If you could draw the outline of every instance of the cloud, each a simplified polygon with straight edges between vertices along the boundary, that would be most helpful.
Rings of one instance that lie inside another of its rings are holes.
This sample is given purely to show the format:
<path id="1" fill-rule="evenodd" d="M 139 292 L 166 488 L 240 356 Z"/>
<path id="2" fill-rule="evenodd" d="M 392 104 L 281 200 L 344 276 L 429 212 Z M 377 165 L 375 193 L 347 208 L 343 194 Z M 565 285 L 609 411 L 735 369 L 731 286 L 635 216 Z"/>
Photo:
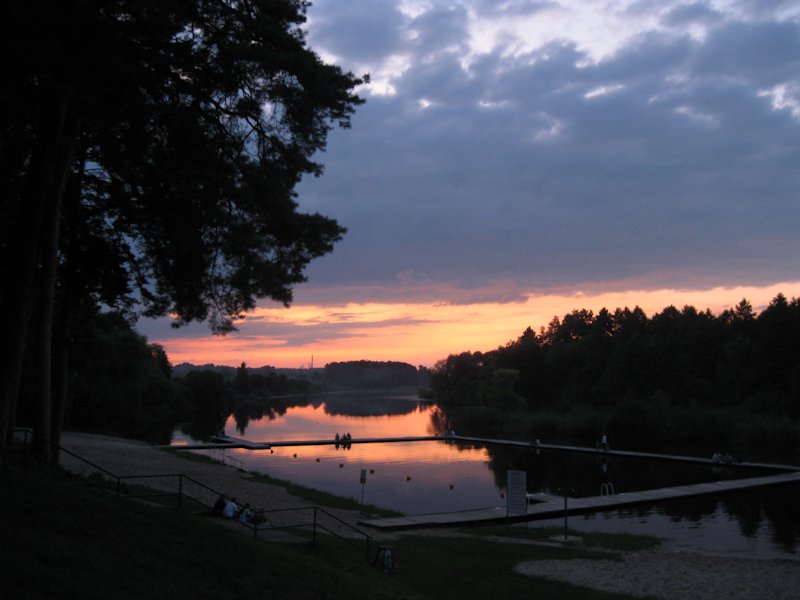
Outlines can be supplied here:
<path id="1" fill-rule="evenodd" d="M 695 3 L 679 5 L 670 8 L 661 18 L 661 23 L 671 27 L 686 27 L 694 25 L 702 25 L 706 26 L 719 24 L 724 18 L 722 13 L 705 3 L 701 2 L 695 2 Z"/>
<path id="2" fill-rule="evenodd" d="M 715 282 L 780 280 L 797 272 L 800 262 L 791 251 L 800 216 L 796 195 L 800 178 L 796 168 L 798 124 L 792 102 L 800 77 L 797 22 L 748 22 L 728 13 L 723 21 L 708 4 L 661 4 L 655 24 L 631 20 L 632 34 L 615 52 L 598 61 L 579 39 L 551 40 L 509 56 L 501 45 L 477 55 L 468 41 L 476 35 L 475 15 L 488 15 L 489 5 L 464 3 L 422 12 L 398 22 L 400 44 L 383 44 L 381 61 L 392 53 L 405 55 L 408 67 L 389 78 L 394 95 L 372 95 L 355 117 L 353 130 L 334 133 L 325 156 L 326 175 L 299 188 L 303 205 L 338 218 L 350 231 L 331 256 L 315 262 L 308 272 L 314 284 L 401 287 L 400 273 L 414 272 L 456 288 L 480 287 L 488 281 L 505 280 L 530 289 L 637 277 L 686 283 L 705 278 Z M 531 3 L 530 12 L 552 15 L 575 9 Z M 701 40 L 676 27 L 690 21 L 707 27 Z M 523 10 L 526 5 L 516 1 L 489 14 L 500 24 L 504 9 Z"/>
<path id="3" fill-rule="evenodd" d="M 312 262 L 288 312 L 265 303 L 241 326 L 248 345 L 297 350 L 285 360 L 325 351 L 337 357 L 391 359 L 426 351 L 429 360 L 466 349 L 487 349 L 511 339 L 529 324 L 582 307 L 581 301 L 637 304 L 644 297 L 658 310 L 670 303 L 725 296 L 723 302 L 736 303 L 746 291 L 757 288 L 764 303 L 779 282 L 795 281 L 800 269 L 797 235 L 800 225 L 800 6 L 795 2 L 653 0 L 613 3 L 597 0 L 522 1 L 316 0 L 309 10 L 308 41 L 323 57 L 357 73 L 371 71 L 374 83 L 361 89 L 368 102 L 357 110 L 350 130 L 333 130 L 325 153 L 323 177 L 304 180 L 298 188 L 300 209 L 336 217 L 349 231 L 331 254 Z M 202 325 L 167 334 L 190 345 L 206 332 Z M 158 327 L 143 324 L 140 330 L 159 340 Z"/>
<path id="4" fill-rule="evenodd" d="M 305 29 L 313 29 L 314 49 L 319 48 L 337 57 L 338 61 L 349 63 L 368 63 L 395 52 L 403 43 L 403 30 L 407 19 L 398 8 L 398 3 L 392 0 L 349 0 L 345 2 L 315 2 L 308 14 L 308 22 Z"/>

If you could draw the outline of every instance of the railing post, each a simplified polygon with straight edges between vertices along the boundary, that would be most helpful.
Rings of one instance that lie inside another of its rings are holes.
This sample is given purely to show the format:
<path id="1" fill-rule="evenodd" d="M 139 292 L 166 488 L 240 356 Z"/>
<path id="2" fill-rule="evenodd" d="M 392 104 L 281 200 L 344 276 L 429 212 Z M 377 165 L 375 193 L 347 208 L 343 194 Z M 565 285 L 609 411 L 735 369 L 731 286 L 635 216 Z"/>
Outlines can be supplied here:
<path id="1" fill-rule="evenodd" d="M 315 505 L 313 508 L 313 524 L 312 543 L 316 543 L 317 520 L 317 508 Z"/>

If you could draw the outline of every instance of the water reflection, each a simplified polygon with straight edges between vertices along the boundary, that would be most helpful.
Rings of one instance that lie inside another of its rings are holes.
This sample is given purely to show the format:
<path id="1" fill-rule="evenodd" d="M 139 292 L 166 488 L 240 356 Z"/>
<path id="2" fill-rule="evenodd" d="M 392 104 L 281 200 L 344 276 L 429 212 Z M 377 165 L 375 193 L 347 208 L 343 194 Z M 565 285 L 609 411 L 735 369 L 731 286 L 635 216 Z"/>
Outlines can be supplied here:
<path id="1" fill-rule="evenodd" d="M 362 498 L 361 469 L 368 473 L 363 489 L 365 502 L 409 514 L 452 511 L 505 505 L 506 474 L 509 469 L 524 470 L 528 475 L 528 492 L 556 493 L 562 487 L 574 488 L 576 496 L 598 495 L 604 490 L 619 492 L 761 475 L 763 471 L 636 459 L 516 449 L 501 446 L 483 447 L 475 445 L 435 443 L 352 444 L 349 449 L 333 446 L 334 435 L 349 432 L 353 438 L 439 435 L 449 429 L 446 415 L 435 406 L 418 401 L 413 395 L 376 395 L 365 393 L 274 399 L 269 405 L 238 407 L 232 415 L 184 426 L 174 434 L 174 443 L 206 438 L 224 428 L 253 441 L 272 442 L 292 440 L 331 439 L 331 445 L 276 448 L 271 452 L 226 451 L 250 469 L 357 500 Z M 580 528 L 653 534 L 669 538 L 673 546 L 704 546 L 706 550 L 744 551 L 757 547 L 760 556 L 771 552 L 796 559 L 800 533 L 800 485 L 785 485 L 714 496 L 704 496 L 574 518 L 573 524 Z"/>
<path id="2" fill-rule="evenodd" d="M 737 553 L 746 556 L 764 558 L 800 558 L 800 512 L 796 509 L 800 501 L 800 485 L 790 484 L 777 487 L 741 491 L 717 496 L 703 496 L 586 515 L 570 517 L 569 525 L 580 531 L 655 535 L 665 539 L 664 546 L 670 549 Z M 530 527 L 561 527 L 563 522 L 560 518 L 531 523 Z"/>

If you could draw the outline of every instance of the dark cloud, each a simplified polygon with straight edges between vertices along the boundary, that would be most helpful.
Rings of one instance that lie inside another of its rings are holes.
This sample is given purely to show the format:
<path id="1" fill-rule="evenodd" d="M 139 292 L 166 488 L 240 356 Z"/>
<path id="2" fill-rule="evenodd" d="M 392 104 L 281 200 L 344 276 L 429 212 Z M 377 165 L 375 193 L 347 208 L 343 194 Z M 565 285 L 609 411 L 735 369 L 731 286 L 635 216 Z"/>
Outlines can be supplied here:
<path id="1" fill-rule="evenodd" d="M 359 63 L 379 59 L 396 51 L 404 42 L 402 31 L 407 19 L 399 10 L 396 0 L 348 0 L 344 2 L 323 2 L 315 3 L 309 13 L 309 37 L 312 48 L 323 48 L 339 57 L 346 64 Z"/>
<path id="2" fill-rule="evenodd" d="M 718 78 L 723 77 L 736 78 L 745 81 L 751 86 L 775 84 L 784 81 L 788 77 L 797 78 L 800 74 L 800 26 L 796 23 L 732 23 L 714 32 L 705 43 L 699 46 L 692 61 L 693 75 Z"/>
<path id="3" fill-rule="evenodd" d="M 535 15 L 542 12 L 554 9 L 560 9 L 561 5 L 557 2 L 530 0 L 480 0 L 473 4 L 477 12 L 483 16 L 490 15 L 515 16 L 518 17 Z"/>
<path id="4" fill-rule="evenodd" d="M 706 3 L 699 2 L 683 5 L 679 5 L 669 10 L 661 19 L 662 24 L 673 27 L 684 27 L 692 25 L 712 25 L 720 23 L 723 19 L 723 14 L 713 8 Z"/>
<path id="5" fill-rule="evenodd" d="M 769 18 L 774 18 L 791 15 L 797 17 L 800 12 L 796 0 L 738 0 L 733 3 L 733 7 L 740 11 L 747 17 L 760 19 Z"/>
<path id="6" fill-rule="evenodd" d="M 419 56 L 427 56 L 444 52 L 451 52 L 457 48 L 464 49 L 468 30 L 468 23 L 467 12 L 463 6 L 449 6 L 442 4 L 436 4 L 429 10 L 423 13 L 412 21 L 409 25 L 409 31 L 411 35 L 410 48 Z"/>
<path id="7" fill-rule="evenodd" d="M 771 94 L 776 86 L 800 87 L 800 52 L 797 22 L 736 21 L 733 13 L 721 19 L 705 4 L 638 3 L 636 10 L 659 14 L 670 29 L 645 31 L 599 61 L 573 41 L 554 42 L 512 56 L 497 52 L 468 56 L 464 10 L 438 8 L 401 24 L 393 40 L 404 40 L 402 27 L 414 28 L 415 38 L 380 46 L 382 53 L 402 53 L 408 62 L 406 70 L 392 77 L 393 96 L 372 95 L 355 117 L 353 129 L 333 134 L 324 160 L 327 174 L 300 187 L 302 205 L 338 218 L 350 231 L 331 256 L 315 262 L 308 272 L 314 285 L 378 285 L 381 290 L 404 286 L 397 275 L 412 271 L 432 281 L 448 282 L 450 290 L 480 288 L 482 282 L 505 280 L 523 287 L 579 285 L 594 281 L 648 278 L 658 285 L 766 282 L 795 277 L 800 267 L 794 233 L 800 225 L 798 119 L 790 103 L 779 107 Z M 692 23 L 709 26 L 700 40 L 682 31 L 678 25 Z"/>

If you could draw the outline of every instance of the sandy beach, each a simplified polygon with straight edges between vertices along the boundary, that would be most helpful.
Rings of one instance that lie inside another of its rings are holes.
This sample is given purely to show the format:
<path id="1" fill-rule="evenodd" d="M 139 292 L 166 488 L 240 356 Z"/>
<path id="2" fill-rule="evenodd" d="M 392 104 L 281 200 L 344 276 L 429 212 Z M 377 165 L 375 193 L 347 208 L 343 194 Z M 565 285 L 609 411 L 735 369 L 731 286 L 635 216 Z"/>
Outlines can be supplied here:
<path id="1" fill-rule="evenodd" d="M 517 567 L 518 573 L 564 581 L 602 591 L 624 593 L 645 597 L 680 600 L 731 599 L 800 599 L 800 560 L 781 560 L 753 559 L 716 554 L 671 551 L 657 548 L 653 550 L 623 553 L 622 560 L 540 560 L 521 563 Z M 144 443 L 131 440 L 81 433 L 65 433 L 61 443 L 66 449 L 119 476 L 134 475 L 172 475 L 181 473 L 211 488 L 235 497 L 242 503 L 247 502 L 255 508 L 294 508 L 308 506 L 308 502 L 291 495 L 282 487 L 253 481 L 248 474 L 227 465 L 187 460 Z M 64 467 L 76 473 L 89 474 L 97 469 L 64 453 L 61 463 Z M 364 516 L 357 510 L 326 509 L 347 523 L 354 525 Z M 174 491 L 174 478 L 156 478 L 148 481 L 148 485 Z M 195 495 L 210 505 L 215 499 L 215 493 L 198 487 Z M 369 531 L 370 535 L 379 540 L 388 539 L 402 534 Z M 464 535 L 442 529 L 429 532 L 433 535 Z M 427 533 L 416 529 L 415 535 Z"/>

